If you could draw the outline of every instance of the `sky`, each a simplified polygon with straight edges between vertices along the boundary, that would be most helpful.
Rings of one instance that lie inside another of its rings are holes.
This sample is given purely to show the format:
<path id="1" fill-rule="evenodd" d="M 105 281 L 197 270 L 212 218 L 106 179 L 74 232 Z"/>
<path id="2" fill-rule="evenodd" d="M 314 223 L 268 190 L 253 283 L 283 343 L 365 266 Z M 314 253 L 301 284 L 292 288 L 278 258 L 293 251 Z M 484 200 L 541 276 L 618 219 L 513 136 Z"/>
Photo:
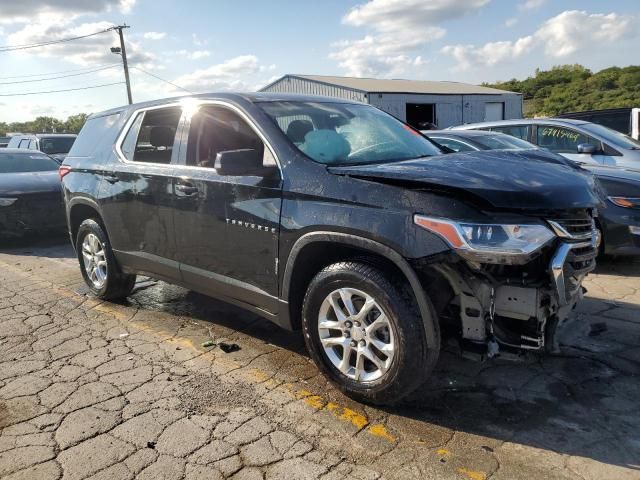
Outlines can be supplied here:
<path id="1" fill-rule="evenodd" d="M 639 0 L 365 0 L 182 0 L 0 0 L 0 121 L 24 121 L 43 115 L 63 118 L 81 112 L 92 113 L 127 103 L 121 57 L 110 52 L 110 47 L 119 45 L 117 34 L 112 31 L 69 42 L 28 49 L 13 48 L 41 42 L 80 36 L 126 23 L 125 38 L 131 73 L 133 102 L 184 94 L 188 92 L 254 91 L 287 73 L 457 81 L 475 84 L 531 76 L 537 68 L 546 69 L 558 64 L 579 63 L 593 70 L 640 63 L 638 56 L 640 8 Z M 31 95 L 18 94 L 100 86 L 83 90 Z"/>

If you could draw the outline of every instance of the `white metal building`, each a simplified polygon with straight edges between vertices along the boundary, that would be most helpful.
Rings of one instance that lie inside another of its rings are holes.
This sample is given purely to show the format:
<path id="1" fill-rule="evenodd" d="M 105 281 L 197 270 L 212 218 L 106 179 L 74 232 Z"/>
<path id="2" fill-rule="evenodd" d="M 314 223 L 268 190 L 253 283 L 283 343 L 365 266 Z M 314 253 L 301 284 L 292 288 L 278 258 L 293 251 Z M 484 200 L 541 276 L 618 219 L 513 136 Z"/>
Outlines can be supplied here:
<path id="1" fill-rule="evenodd" d="M 420 129 L 426 123 L 432 123 L 441 128 L 468 123 L 518 118 L 522 118 L 522 95 L 518 93 L 457 82 L 371 79 L 367 78 L 288 74 L 261 89 L 266 92 L 297 93 L 337 97 L 371 104 Z"/>

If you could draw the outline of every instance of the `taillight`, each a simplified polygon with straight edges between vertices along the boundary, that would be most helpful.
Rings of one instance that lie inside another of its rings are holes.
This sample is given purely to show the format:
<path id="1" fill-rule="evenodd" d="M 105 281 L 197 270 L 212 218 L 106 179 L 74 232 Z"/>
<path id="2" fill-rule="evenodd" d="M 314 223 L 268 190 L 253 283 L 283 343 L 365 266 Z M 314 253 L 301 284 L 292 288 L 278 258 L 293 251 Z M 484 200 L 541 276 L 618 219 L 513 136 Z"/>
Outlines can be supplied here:
<path id="1" fill-rule="evenodd" d="M 58 171 L 59 173 L 59 177 L 61 181 L 67 174 L 71 172 L 71 167 L 63 165 L 61 166 L 60 166 Z"/>

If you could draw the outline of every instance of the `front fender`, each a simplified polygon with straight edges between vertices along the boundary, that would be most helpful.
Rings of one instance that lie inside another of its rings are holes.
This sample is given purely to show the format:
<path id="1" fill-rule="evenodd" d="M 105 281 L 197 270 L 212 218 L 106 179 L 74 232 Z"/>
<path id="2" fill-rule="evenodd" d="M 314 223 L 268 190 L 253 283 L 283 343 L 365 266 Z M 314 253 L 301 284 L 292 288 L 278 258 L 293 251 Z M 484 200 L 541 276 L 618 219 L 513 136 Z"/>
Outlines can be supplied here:
<path id="1" fill-rule="evenodd" d="M 437 316 L 430 300 L 426 294 L 416 273 L 409 263 L 395 250 L 379 242 L 367 238 L 344 233 L 328 231 L 318 231 L 305 234 L 296 241 L 292 248 L 286 264 L 282 282 L 281 298 L 288 299 L 291 291 L 291 281 L 298 255 L 306 246 L 319 242 L 350 246 L 379 255 L 392 262 L 403 274 L 408 282 L 417 302 L 422 320 L 430 359 L 436 360 L 440 350 L 440 331 Z"/>

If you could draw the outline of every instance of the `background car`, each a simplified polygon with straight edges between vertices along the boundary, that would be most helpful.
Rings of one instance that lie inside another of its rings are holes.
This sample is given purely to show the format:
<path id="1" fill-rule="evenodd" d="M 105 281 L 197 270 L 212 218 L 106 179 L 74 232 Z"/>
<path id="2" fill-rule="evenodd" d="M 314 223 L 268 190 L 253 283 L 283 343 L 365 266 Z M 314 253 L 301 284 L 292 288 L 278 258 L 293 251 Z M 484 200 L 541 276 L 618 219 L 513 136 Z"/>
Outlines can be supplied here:
<path id="1" fill-rule="evenodd" d="M 580 166 L 590 171 L 598 179 L 606 198 L 596 221 L 600 236 L 600 253 L 617 256 L 628 255 L 640 256 L 640 171 L 627 168 L 597 165 L 579 162 Z M 451 151 L 460 152 L 499 149 L 534 149 L 538 147 L 528 142 L 497 132 L 478 130 L 446 130 L 444 131 L 425 131 L 425 135 Z"/>
<path id="2" fill-rule="evenodd" d="M 628 136 L 604 126 L 579 120 L 545 118 L 547 119 L 522 119 L 470 124 L 453 127 L 452 130 L 486 130 L 503 133 L 528 141 L 537 146 L 559 154 L 571 160 L 580 162 L 604 165 L 621 166 L 632 168 L 640 168 L 640 143 Z"/>
<path id="3" fill-rule="evenodd" d="M 14 148 L 41 151 L 51 157 L 59 163 L 63 161 L 78 136 L 74 134 L 21 134 L 11 137 L 7 148 Z"/>
<path id="4" fill-rule="evenodd" d="M 18 237 L 30 232 L 54 231 L 59 232 L 64 232 L 66 228 L 66 222 L 57 162 L 40 152 L 7 148 L 0 150 L 0 238 Z"/>
<path id="5" fill-rule="evenodd" d="M 0 148 L 6 148 L 11 138 L 12 137 L 0 137 Z"/>
<path id="6" fill-rule="evenodd" d="M 421 131 L 426 136 L 440 145 L 445 147 L 453 152 L 458 152 L 502 149 L 536 149 L 536 146 L 526 141 L 503 133 L 480 130 L 470 130 L 463 133 L 457 131 L 443 130 L 431 131 Z"/>

